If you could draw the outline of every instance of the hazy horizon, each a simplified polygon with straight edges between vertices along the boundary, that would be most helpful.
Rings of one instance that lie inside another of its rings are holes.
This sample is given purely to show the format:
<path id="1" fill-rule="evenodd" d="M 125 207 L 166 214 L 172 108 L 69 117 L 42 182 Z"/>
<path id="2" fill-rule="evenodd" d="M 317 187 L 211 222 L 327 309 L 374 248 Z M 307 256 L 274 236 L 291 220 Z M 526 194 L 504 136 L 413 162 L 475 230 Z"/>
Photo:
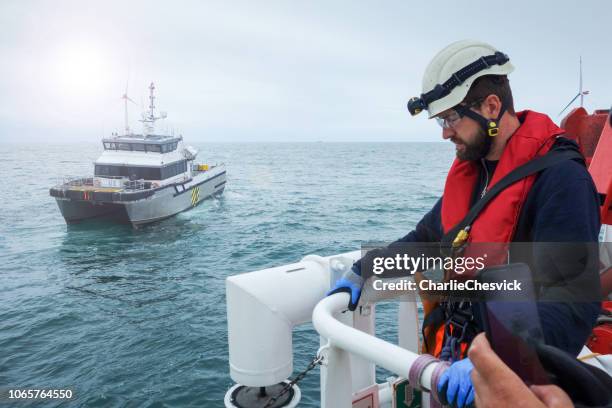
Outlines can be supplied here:
<path id="1" fill-rule="evenodd" d="M 187 142 L 402 142 L 441 141 L 440 128 L 423 115 L 412 119 L 405 109 L 406 100 L 420 93 L 423 70 L 436 52 L 453 41 L 468 38 L 483 40 L 507 53 L 516 69 L 510 76 L 517 110 L 528 108 L 546 113 L 559 123 L 558 112 L 578 93 L 578 61 L 582 55 L 586 109 L 608 109 L 612 103 L 612 84 L 607 75 L 612 64 L 607 29 L 612 4 L 601 0 L 549 7 L 545 2 L 520 1 L 507 4 L 485 2 L 420 4 L 394 1 L 375 6 L 364 2 L 257 2 L 235 1 L 224 3 L 185 1 L 177 4 L 137 1 L 126 4 L 112 0 L 103 4 L 68 1 L 8 1 L 0 4 L 0 51 L 5 58 L 0 67 L 0 144 L 47 140 L 54 142 L 95 142 L 114 131 L 124 131 L 123 93 L 129 78 L 128 95 L 139 105 L 147 105 L 148 84 L 155 81 L 158 110 L 168 112 L 168 119 L 160 122 L 160 128 L 182 133 Z M 138 132 L 141 106 L 129 105 L 130 127 Z"/>

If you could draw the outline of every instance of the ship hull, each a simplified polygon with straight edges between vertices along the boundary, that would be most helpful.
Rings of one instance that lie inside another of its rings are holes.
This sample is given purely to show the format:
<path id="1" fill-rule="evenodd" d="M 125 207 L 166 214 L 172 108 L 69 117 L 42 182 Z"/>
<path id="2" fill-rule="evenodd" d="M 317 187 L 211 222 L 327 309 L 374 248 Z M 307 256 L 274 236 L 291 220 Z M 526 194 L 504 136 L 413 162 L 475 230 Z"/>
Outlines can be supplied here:
<path id="1" fill-rule="evenodd" d="M 123 204 L 84 201 L 66 198 L 56 198 L 59 209 L 67 224 L 77 224 L 86 221 L 97 219 L 102 219 L 125 223 L 129 222 L 129 220 Z"/>
<path id="2" fill-rule="evenodd" d="M 206 199 L 223 192 L 226 180 L 225 170 L 212 177 L 201 181 L 196 179 L 194 182 L 165 188 L 160 190 L 150 198 L 126 204 L 126 210 L 129 220 L 134 226 L 138 226 L 162 220 L 173 216 L 179 213 L 193 208 Z"/>
<path id="3" fill-rule="evenodd" d="M 124 194 L 118 196 L 118 200 L 109 200 L 108 195 L 97 198 L 96 192 L 91 192 L 84 196 L 67 198 L 68 194 L 59 194 L 52 190 L 51 194 L 55 197 L 62 215 L 68 224 L 73 224 L 95 219 L 101 219 L 124 223 L 129 223 L 136 227 L 160 221 L 192 208 L 196 206 L 206 199 L 222 193 L 225 187 L 226 179 L 225 169 L 221 167 L 209 172 L 197 175 L 188 182 L 171 185 L 155 189 L 151 194 L 146 194 L 146 197 L 130 200 L 128 195 Z"/>

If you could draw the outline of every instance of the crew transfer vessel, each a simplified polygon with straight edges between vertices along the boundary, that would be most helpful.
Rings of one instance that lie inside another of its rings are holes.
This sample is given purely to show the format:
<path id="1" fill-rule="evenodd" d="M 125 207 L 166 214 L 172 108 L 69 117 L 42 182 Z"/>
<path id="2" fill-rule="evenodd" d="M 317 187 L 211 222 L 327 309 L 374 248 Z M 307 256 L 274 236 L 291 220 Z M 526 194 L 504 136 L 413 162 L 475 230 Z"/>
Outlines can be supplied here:
<path id="1" fill-rule="evenodd" d="M 93 176 L 75 177 L 66 177 L 57 185 L 50 189 L 50 195 L 55 198 L 62 215 L 68 224 L 99 218 L 107 220 L 129 223 L 135 227 L 162 220 L 194 207 L 207 198 L 223 192 L 226 181 L 226 171 L 224 163 L 213 165 L 196 163 L 197 150 L 190 146 L 185 146 L 181 135 L 156 134 L 154 126 L 157 120 L 166 118 L 165 112 L 156 117 L 154 101 L 155 85 L 150 83 L 149 109 L 142 117 L 143 129 L 142 134 L 135 134 L 131 132 L 127 123 L 127 95 L 123 95 L 126 102 L 126 121 L 125 132 L 122 136 L 116 133 L 102 139 L 104 150 L 95 162 Z"/>

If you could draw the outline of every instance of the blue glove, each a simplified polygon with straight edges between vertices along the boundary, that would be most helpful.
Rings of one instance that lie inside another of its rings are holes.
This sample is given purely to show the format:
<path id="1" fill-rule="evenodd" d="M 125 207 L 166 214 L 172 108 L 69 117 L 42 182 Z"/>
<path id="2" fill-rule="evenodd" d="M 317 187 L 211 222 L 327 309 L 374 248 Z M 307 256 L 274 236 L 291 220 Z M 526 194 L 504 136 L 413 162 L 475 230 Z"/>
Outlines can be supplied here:
<path id="1" fill-rule="evenodd" d="M 356 273 L 353 268 L 349 268 L 349 270 L 342 275 L 336 282 L 327 294 L 327 296 L 341 292 L 346 292 L 351 295 L 348 306 L 349 310 L 353 311 L 355 310 L 359 300 L 364 282 L 362 277 Z"/>
<path id="2" fill-rule="evenodd" d="M 439 394 L 442 399 L 446 398 L 446 401 L 441 401 L 443 404 L 461 408 L 473 405 L 474 401 L 474 391 L 471 379 L 471 373 L 474 367 L 469 358 L 455 362 L 443 373 L 437 385 Z"/>

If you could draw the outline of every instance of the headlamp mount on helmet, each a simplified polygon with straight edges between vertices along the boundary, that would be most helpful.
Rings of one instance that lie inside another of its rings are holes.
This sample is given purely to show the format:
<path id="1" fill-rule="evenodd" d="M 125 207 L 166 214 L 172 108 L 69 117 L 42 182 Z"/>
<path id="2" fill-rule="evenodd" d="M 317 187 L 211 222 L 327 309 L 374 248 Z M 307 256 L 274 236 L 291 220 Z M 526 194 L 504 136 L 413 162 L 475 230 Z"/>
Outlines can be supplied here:
<path id="1" fill-rule="evenodd" d="M 495 53 L 490 55 L 481 57 L 452 74 L 449 79 L 442 84 L 437 84 L 429 91 L 420 95 L 420 97 L 414 97 L 409 100 L 407 106 L 409 111 L 413 116 L 418 114 L 424 110 L 428 109 L 429 104 L 448 95 L 458 86 L 471 77 L 484 70 L 489 68 L 494 65 L 505 65 L 509 60 L 509 56 L 497 50 Z"/>

